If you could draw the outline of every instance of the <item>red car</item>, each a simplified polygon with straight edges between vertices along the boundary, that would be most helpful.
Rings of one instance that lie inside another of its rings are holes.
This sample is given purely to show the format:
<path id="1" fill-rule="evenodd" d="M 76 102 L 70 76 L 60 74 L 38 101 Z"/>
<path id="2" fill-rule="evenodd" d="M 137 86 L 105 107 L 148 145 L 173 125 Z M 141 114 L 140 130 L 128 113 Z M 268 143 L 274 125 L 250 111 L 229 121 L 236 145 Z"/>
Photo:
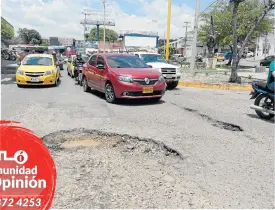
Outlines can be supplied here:
<path id="1" fill-rule="evenodd" d="M 82 83 L 84 92 L 88 92 L 90 88 L 95 89 L 101 92 L 105 93 L 105 97 L 107 102 L 111 103 L 115 103 L 118 98 L 151 98 L 157 100 L 161 99 L 165 93 L 166 89 L 166 84 L 165 80 L 162 75 L 158 70 L 153 69 L 136 56 L 128 54 L 118 54 L 120 53 L 112 54 L 108 53 L 106 54 L 99 53 L 91 56 L 84 66 L 83 72 Z"/>

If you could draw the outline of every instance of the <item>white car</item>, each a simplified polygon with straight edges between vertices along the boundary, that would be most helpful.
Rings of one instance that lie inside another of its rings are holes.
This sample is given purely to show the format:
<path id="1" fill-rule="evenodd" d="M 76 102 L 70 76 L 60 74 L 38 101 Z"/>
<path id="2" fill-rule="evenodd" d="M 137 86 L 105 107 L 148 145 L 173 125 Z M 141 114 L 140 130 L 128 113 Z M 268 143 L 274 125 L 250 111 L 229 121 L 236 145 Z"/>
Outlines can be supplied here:
<path id="1" fill-rule="evenodd" d="M 180 67 L 170 64 L 167 63 L 161 55 L 156 53 L 140 52 L 134 52 L 133 54 L 137 56 L 143 60 L 146 64 L 152 66 L 152 68 L 159 70 L 163 75 L 164 79 L 165 78 L 167 85 L 169 89 L 173 89 L 177 87 L 181 77 Z"/>
<path id="2" fill-rule="evenodd" d="M 247 52 L 247 57 L 254 57 L 254 53 L 252 52 Z"/>

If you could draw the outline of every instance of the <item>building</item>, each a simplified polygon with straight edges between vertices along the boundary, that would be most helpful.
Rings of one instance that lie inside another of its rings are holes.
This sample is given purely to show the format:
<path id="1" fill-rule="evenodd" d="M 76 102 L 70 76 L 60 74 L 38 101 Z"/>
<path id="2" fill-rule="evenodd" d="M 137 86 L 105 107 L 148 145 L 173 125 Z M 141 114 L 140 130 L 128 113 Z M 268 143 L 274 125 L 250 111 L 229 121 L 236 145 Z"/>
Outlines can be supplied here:
<path id="1" fill-rule="evenodd" d="M 160 39 L 159 38 L 158 43 L 159 48 L 160 46 L 164 46 L 166 42 L 166 39 Z M 176 39 L 171 39 L 170 38 L 169 43 L 176 41 Z"/>
<path id="2" fill-rule="evenodd" d="M 185 48 L 185 38 L 181 37 L 175 41 L 171 42 L 170 45 L 171 46 L 176 48 L 177 49 L 177 53 L 180 54 L 184 55 L 185 57 L 190 58 L 192 55 L 192 47 L 193 37 L 189 36 L 191 37 L 187 37 L 186 46 L 186 51 Z M 198 42 L 197 43 L 197 54 L 201 54 L 199 53 L 205 54 L 207 48 L 202 43 Z"/>

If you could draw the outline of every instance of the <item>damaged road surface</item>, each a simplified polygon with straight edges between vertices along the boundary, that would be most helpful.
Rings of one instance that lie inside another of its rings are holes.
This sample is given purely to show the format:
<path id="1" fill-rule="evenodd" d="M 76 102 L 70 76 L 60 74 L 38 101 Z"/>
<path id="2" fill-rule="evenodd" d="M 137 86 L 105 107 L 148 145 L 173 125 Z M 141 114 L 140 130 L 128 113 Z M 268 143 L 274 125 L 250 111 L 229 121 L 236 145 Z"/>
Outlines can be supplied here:
<path id="1" fill-rule="evenodd" d="M 46 144 L 51 150 L 56 163 L 58 176 L 57 185 L 53 208 L 106 208 L 207 208 L 211 208 L 211 202 L 202 194 L 204 194 L 199 188 L 194 186 L 190 188 L 189 180 L 184 179 L 184 175 L 187 167 L 187 160 L 171 148 L 150 139 L 142 139 L 125 135 L 121 135 L 105 133 L 80 129 L 71 131 L 61 131 L 48 135 L 43 138 Z"/>
<path id="2" fill-rule="evenodd" d="M 125 101 L 118 104 L 108 104 L 104 99 L 104 95 L 93 92 L 87 93 L 68 76 L 66 71 L 62 71 L 61 84 L 55 88 L 18 88 L 13 82 L 6 79 L 1 87 L 1 104 L 2 118 L 22 122 L 22 126 L 32 130 L 43 139 L 49 147 L 52 153 L 57 166 L 58 178 L 57 189 L 53 208 L 213 208 L 274 208 L 274 122 L 260 120 L 250 107 L 249 92 L 243 91 L 223 91 L 189 88 L 180 88 L 166 92 L 163 98 L 158 103 L 142 101 Z"/>

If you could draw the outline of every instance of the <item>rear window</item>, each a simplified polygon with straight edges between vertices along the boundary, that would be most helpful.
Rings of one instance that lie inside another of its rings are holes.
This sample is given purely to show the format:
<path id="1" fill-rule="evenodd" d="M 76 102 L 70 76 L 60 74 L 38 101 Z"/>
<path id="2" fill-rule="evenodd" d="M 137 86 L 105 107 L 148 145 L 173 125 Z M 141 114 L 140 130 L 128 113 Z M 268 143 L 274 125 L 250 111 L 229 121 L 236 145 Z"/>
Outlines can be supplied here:
<path id="1" fill-rule="evenodd" d="M 40 65 L 49 66 L 53 65 L 52 58 L 46 57 L 27 57 L 25 60 L 24 58 L 23 65 Z"/>

